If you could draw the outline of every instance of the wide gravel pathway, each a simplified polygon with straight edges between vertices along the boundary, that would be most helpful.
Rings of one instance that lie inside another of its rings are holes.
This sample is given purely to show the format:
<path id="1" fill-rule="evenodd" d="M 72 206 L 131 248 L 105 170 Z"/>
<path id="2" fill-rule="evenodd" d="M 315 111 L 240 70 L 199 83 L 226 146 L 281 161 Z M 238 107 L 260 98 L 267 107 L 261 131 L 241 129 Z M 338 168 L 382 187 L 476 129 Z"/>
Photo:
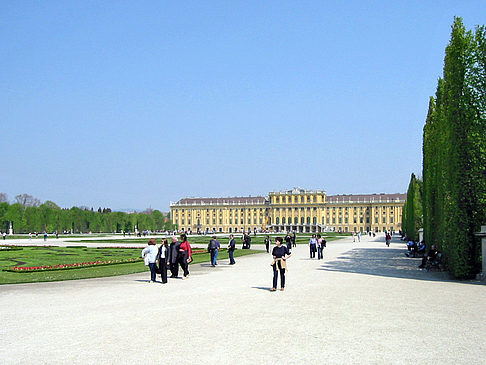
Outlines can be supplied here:
<path id="1" fill-rule="evenodd" d="M 381 238 L 363 237 L 362 242 L 353 243 L 350 238 L 329 242 L 323 261 L 309 259 L 307 246 L 299 245 L 288 262 L 287 286 L 285 291 L 269 292 L 272 276 L 270 255 L 265 253 L 238 258 L 235 266 L 227 265 L 227 259 L 213 269 L 206 264 L 191 266 L 191 277 L 186 280 L 171 279 L 167 285 L 147 283 L 149 272 L 118 277 L 47 283 L 8 285 L 0 286 L 0 364 L 149 364 L 412 364 L 486 364 L 486 286 L 477 282 L 459 282 L 450 280 L 445 273 L 427 273 L 417 269 L 418 260 L 404 257 L 405 245 L 397 240 L 388 249 Z"/>

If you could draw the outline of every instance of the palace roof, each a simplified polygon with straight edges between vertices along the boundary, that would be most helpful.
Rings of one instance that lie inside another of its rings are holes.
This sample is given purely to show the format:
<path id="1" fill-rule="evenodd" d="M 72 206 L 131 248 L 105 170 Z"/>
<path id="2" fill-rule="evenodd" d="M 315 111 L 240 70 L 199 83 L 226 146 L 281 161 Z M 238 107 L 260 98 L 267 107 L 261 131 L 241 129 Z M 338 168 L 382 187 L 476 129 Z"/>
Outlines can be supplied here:
<path id="1" fill-rule="evenodd" d="M 261 204 L 265 204 L 267 198 L 260 196 L 255 197 L 234 197 L 212 198 L 185 198 L 178 201 L 175 205 L 226 205 L 224 204 L 233 205 L 242 205 Z"/>
<path id="2" fill-rule="evenodd" d="M 390 194 L 380 193 L 382 194 L 366 194 L 358 195 L 350 194 L 336 195 L 326 196 L 326 203 L 333 203 L 337 204 L 342 203 L 366 203 L 389 202 L 403 202 L 407 199 L 407 194 L 400 193 Z"/>

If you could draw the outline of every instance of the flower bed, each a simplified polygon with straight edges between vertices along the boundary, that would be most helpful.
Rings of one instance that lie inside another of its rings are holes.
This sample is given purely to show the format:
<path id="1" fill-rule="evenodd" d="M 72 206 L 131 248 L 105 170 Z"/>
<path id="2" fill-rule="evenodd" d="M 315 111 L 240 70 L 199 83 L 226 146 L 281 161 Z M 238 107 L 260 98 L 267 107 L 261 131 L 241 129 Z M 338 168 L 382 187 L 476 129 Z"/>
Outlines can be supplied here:
<path id="1" fill-rule="evenodd" d="M 81 268 L 85 268 L 97 266 L 102 266 L 118 264 L 138 262 L 144 260 L 140 258 L 132 258 L 130 259 L 117 260 L 101 261 L 97 261 L 85 262 L 69 264 L 63 264 L 44 266 L 37 266 L 29 267 L 17 266 L 6 268 L 5 267 L 4 271 L 15 272 L 21 273 L 22 272 L 38 272 L 60 270 L 64 270 Z"/>

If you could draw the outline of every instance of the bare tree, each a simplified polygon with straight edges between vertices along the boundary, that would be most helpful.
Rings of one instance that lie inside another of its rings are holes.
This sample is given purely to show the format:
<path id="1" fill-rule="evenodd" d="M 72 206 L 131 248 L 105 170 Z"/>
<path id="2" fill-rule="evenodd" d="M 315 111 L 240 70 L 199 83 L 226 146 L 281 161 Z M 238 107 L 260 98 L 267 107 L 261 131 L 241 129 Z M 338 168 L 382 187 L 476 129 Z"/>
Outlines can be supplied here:
<path id="1" fill-rule="evenodd" d="M 40 205 L 40 200 L 28 194 L 20 194 L 22 195 L 17 195 L 15 198 L 16 203 L 17 203 L 21 204 L 24 208 L 27 207 L 36 207 Z"/>
<path id="2" fill-rule="evenodd" d="M 6 193 L 0 193 L 0 203 L 3 202 L 8 202 L 8 197 Z"/>

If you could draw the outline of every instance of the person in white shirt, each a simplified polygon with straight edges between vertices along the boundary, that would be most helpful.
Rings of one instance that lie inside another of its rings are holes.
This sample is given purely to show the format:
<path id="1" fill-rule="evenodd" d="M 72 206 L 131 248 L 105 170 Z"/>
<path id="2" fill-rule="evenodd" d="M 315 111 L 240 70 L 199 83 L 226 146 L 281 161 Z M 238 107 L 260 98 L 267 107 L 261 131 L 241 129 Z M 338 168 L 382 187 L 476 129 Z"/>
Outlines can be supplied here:
<path id="1" fill-rule="evenodd" d="M 156 281 L 156 262 L 158 251 L 155 239 L 151 238 L 148 242 L 148 246 L 142 250 L 142 256 L 144 259 L 146 265 L 149 266 L 151 274 L 151 280 L 148 282 L 152 283 Z"/>

